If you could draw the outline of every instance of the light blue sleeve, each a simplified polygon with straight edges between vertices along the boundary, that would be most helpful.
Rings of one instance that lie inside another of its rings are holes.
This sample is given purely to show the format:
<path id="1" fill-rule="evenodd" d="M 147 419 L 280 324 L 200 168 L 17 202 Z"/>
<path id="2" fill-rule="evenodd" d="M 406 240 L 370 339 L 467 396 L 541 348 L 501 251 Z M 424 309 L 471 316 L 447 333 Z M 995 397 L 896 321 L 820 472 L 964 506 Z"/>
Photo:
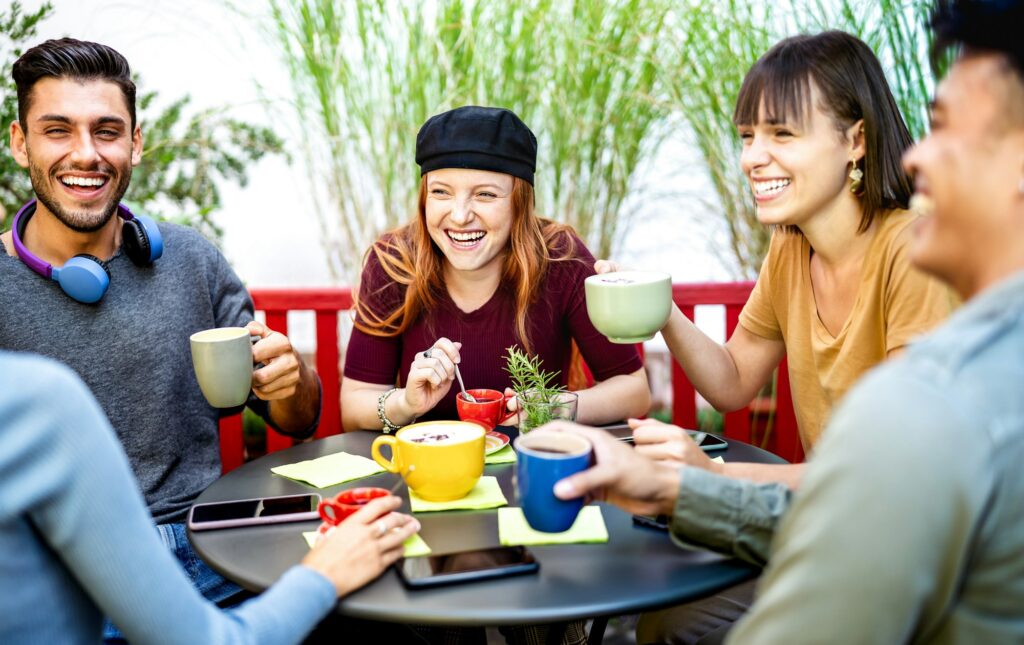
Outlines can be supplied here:
<path id="1" fill-rule="evenodd" d="M 297 643 L 336 603 L 334 587 L 325 577 L 303 566 L 292 567 L 269 591 L 232 610 L 223 611 L 200 596 L 158 536 L 131 473 L 128 462 L 98 404 L 78 378 L 62 366 L 40 359 L 0 353 L 0 410 L 5 412 L 3 449 L 0 453 L 0 517 L 26 517 L 92 600 L 133 642 L 188 643 Z M 54 615 L 64 609 L 57 606 L 39 610 Z"/>

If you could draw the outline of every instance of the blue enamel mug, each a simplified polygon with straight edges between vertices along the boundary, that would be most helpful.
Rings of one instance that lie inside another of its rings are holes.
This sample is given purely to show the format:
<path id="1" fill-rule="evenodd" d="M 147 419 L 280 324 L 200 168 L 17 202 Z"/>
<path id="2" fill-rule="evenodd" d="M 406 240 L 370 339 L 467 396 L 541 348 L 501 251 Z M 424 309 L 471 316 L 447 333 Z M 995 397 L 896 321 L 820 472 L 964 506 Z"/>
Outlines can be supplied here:
<path id="1" fill-rule="evenodd" d="M 513 445 L 518 454 L 516 486 L 519 502 L 528 523 L 534 530 L 551 533 L 563 532 L 572 527 L 583 504 L 583 497 L 565 501 L 554 496 L 553 488 L 558 481 L 590 467 L 592 460 L 592 447 L 589 441 L 580 436 L 563 433 L 531 433 L 518 436 Z"/>

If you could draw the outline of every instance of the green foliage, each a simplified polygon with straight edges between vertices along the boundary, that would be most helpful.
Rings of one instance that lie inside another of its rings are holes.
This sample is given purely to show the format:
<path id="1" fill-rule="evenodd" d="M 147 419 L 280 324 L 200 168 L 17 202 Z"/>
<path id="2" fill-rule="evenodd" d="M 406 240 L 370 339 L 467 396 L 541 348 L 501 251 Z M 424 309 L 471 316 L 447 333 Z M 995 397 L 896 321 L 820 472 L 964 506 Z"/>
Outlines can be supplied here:
<path id="1" fill-rule="evenodd" d="M 499 105 L 515 110 L 537 133 L 539 142 L 537 194 L 540 212 L 575 226 L 599 258 L 612 255 L 629 222 L 652 194 L 635 180 L 668 134 L 685 129 L 699 152 L 713 192 L 703 204 L 707 213 L 723 218 L 729 237 L 728 254 L 738 277 L 754 277 L 766 250 L 771 231 L 758 223 L 749 187 L 739 168 L 740 143 L 730 118 L 745 71 L 775 42 L 788 35 L 837 27 L 860 35 L 876 50 L 886 69 L 913 136 L 924 133 L 933 78 L 926 64 L 929 36 L 924 21 L 931 7 L 928 0 L 785 0 L 781 3 L 728 0 L 712 3 L 701 0 L 603 0 L 492 2 L 480 0 L 439 0 L 429 3 L 380 0 L 340 3 L 335 0 L 270 0 L 269 34 L 280 44 L 292 81 L 293 100 L 287 106 L 309 167 L 331 269 L 336 278 L 352 281 L 368 244 L 383 230 L 407 220 L 415 204 L 418 175 L 414 160 L 415 130 L 432 114 L 463 104 Z"/>
<path id="2" fill-rule="evenodd" d="M 221 232 L 210 217 L 222 204 L 218 184 L 227 181 L 243 186 L 247 184 L 247 167 L 267 155 L 283 152 L 283 141 L 268 128 L 252 125 L 230 117 L 225 109 L 206 110 L 188 117 L 189 96 L 179 98 L 163 109 L 157 109 L 157 92 L 140 90 L 137 96 L 137 109 L 144 136 L 143 160 L 134 170 L 125 201 L 147 214 L 197 228 L 213 240 L 219 239 Z M 46 2 L 36 12 L 24 13 L 19 2 L 13 2 L 6 12 L 0 10 L 0 57 L 3 61 L 3 78 L 0 82 L 0 118 L 5 126 L 17 119 L 16 91 L 10 72 L 11 65 L 36 36 L 38 24 L 52 13 L 53 6 Z M 33 195 L 27 171 L 19 166 L 8 153 L 0 157 L 0 230 L 8 228 L 10 219 L 18 207 Z"/>
<path id="3" fill-rule="evenodd" d="M 625 197 L 636 192 L 633 176 L 664 136 L 665 107 L 655 100 L 659 51 L 667 41 L 665 18 L 672 3 L 667 0 L 583 1 L 524 0 L 520 2 L 441 0 L 431 3 L 370 1 L 340 3 L 335 0 L 269 0 L 271 20 L 266 29 L 279 44 L 292 81 L 292 100 L 286 106 L 309 168 L 331 270 L 337 279 L 353 279 L 365 249 L 380 232 L 407 220 L 415 206 L 419 176 L 414 157 L 416 131 L 429 116 L 464 104 L 503 106 L 516 111 L 539 137 L 538 211 L 575 226 L 598 256 L 609 256 L 622 233 L 627 214 Z"/>
<path id="4" fill-rule="evenodd" d="M 204 110 L 190 117 L 185 116 L 191 98 L 184 96 L 159 112 L 151 109 L 158 93 L 150 91 L 138 96 L 138 108 L 145 138 L 142 161 L 133 171 L 132 182 L 125 198 L 150 215 L 196 228 L 212 239 L 219 239 L 223 233 L 210 216 L 221 206 L 220 183 L 230 182 L 245 187 L 248 181 L 247 167 L 269 154 L 282 153 L 282 140 L 269 128 L 252 125 L 228 116 L 225 109 Z"/>
<path id="5" fill-rule="evenodd" d="M 3 62 L 0 83 L 0 125 L 5 128 L 13 121 L 17 120 L 17 102 L 15 85 L 11 77 L 11 64 L 23 53 L 25 46 L 36 34 L 38 23 L 47 17 L 52 10 L 52 5 L 48 2 L 43 3 L 37 11 L 25 13 L 20 2 L 14 0 L 5 11 L 0 8 L 0 58 Z M 9 153 L 2 153 L 0 157 L 0 230 L 6 230 L 9 226 L 9 221 L 18 208 L 32 194 L 27 172 L 19 167 Z"/>
<path id="6" fill-rule="evenodd" d="M 516 392 L 518 405 L 525 415 L 525 420 L 520 423 L 520 432 L 526 432 L 553 419 L 553 407 L 560 405 L 560 397 L 566 390 L 555 382 L 559 372 L 547 372 L 542 369 L 540 357 L 530 355 L 515 346 L 510 346 L 507 350 L 505 371 L 509 373 L 512 383 L 512 389 Z"/>

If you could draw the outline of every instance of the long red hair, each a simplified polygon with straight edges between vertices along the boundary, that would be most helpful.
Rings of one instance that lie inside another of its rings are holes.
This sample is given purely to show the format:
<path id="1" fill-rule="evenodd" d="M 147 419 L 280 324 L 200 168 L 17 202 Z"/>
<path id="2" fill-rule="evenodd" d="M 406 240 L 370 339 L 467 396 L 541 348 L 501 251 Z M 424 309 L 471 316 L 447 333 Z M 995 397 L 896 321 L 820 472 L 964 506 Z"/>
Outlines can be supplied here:
<path id="1" fill-rule="evenodd" d="M 420 182 L 417 217 L 409 223 L 385 234 L 373 244 L 367 254 L 373 254 L 393 284 L 378 285 L 375 289 L 384 290 L 397 284 L 404 293 L 401 303 L 389 311 L 376 312 L 364 304 L 357 291 L 355 299 L 356 327 L 367 334 L 388 337 L 401 335 L 424 313 L 436 306 L 445 288 L 443 275 L 444 255 L 430 237 L 426 224 L 427 183 L 425 175 Z M 524 349 L 531 351 L 528 333 L 527 309 L 535 299 L 550 262 L 576 258 L 576 243 L 572 228 L 537 216 L 534 210 L 534 192 L 532 184 L 514 176 L 511 196 L 512 226 L 502 276 L 502 284 L 514 285 L 516 332 Z"/>

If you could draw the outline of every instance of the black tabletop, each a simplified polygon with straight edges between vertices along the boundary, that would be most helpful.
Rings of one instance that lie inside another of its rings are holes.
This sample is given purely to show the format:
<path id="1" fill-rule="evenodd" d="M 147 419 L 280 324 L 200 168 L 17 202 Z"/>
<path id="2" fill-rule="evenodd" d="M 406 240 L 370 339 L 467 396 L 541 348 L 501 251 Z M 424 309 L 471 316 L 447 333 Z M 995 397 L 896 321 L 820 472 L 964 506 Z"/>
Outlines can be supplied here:
<path id="1" fill-rule="evenodd" d="M 737 560 L 724 558 L 704 551 L 680 549 L 666 532 L 634 525 L 630 515 L 613 506 L 600 504 L 610 539 L 606 544 L 530 546 L 541 567 L 536 574 L 416 591 L 406 590 L 393 570 L 339 602 L 339 612 L 349 616 L 397 623 L 480 625 L 532 624 L 639 612 L 696 599 L 756 576 L 757 570 Z M 197 553 L 214 569 L 247 589 L 261 592 L 309 551 L 301 532 L 315 530 L 317 522 L 194 532 L 189 535 Z M 370 443 L 380 433 L 354 432 L 307 443 L 260 458 L 230 472 L 207 489 L 196 503 L 258 497 L 316 492 L 327 498 L 346 488 L 361 486 L 393 487 L 398 476 L 386 473 L 319 490 L 271 473 L 269 468 L 343 451 L 369 457 Z M 420 535 L 436 554 L 499 546 L 496 510 L 417 513 L 422 526 Z M 784 463 L 779 457 L 731 439 L 729 448 L 719 453 L 728 461 Z M 510 505 L 517 505 L 512 479 L 515 464 L 487 466 L 484 474 L 496 476 Z M 407 491 L 403 485 L 397 494 L 404 496 L 403 512 L 409 512 Z"/>

